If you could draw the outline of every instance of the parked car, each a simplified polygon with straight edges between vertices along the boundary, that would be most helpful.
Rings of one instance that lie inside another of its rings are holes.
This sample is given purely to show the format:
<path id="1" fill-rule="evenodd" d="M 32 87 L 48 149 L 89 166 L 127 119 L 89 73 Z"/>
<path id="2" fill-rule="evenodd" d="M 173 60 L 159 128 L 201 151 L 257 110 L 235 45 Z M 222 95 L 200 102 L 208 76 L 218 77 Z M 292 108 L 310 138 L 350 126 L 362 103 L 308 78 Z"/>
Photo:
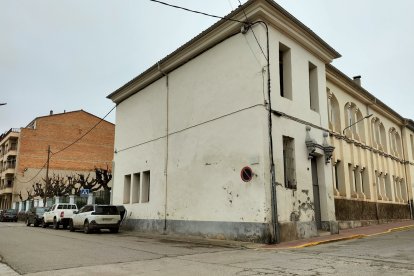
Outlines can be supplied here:
<path id="1" fill-rule="evenodd" d="M 76 204 L 64 203 L 58 203 L 58 204 L 51 205 L 50 210 L 44 212 L 43 216 L 42 227 L 45 228 L 52 224 L 54 229 L 58 229 L 61 224 L 65 230 L 69 224 L 70 219 L 71 219 L 74 212 L 78 210 L 77 206 Z"/>
<path id="2" fill-rule="evenodd" d="M 118 233 L 121 220 L 119 211 L 116 206 L 112 205 L 95 205 L 86 205 L 79 210 L 80 211 L 75 211 L 69 223 L 69 228 L 71 232 L 75 231 L 77 229 L 81 229 L 87 234 L 91 233 L 93 230 L 108 229 L 113 233 Z"/>
<path id="3" fill-rule="evenodd" d="M 48 210 L 48 208 L 46 207 L 33 207 L 27 212 L 26 217 L 26 225 L 29 226 L 32 224 L 36 227 L 37 227 L 42 224 L 43 218 L 43 216 L 46 210 Z"/>
<path id="4" fill-rule="evenodd" d="M 8 210 L 3 210 L 0 215 L 0 220 L 1 222 L 8 221 L 12 221 L 17 222 L 18 218 L 17 217 L 17 210 L 11 209 L 6 209 Z"/>

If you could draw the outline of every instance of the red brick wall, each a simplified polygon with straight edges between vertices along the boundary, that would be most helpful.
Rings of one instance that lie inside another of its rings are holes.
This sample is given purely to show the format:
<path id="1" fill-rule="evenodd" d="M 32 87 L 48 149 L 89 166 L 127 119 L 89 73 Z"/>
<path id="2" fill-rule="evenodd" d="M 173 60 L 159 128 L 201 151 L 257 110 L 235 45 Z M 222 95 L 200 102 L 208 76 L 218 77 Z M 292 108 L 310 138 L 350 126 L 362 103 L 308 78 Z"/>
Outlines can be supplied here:
<path id="1" fill-rule="evenodd" d="M 36 121 L 36 129 L 22 129 L 19 140 L 18 162 L 17 173 L 22 173 L 25 168 L 41 168 L 47 160 L 47 149 L 49 144 L 53 153 L 59 151 L 73 142 L 93 127 L 100 119 L 84 111 L 76 111 L 72 112 L 64 113 L 43 117 L 39 117 Z M 91 170 L 95 167 L 112 169 L 112 163 L 114 148 L 114 138 L 115 126 L 108 122 L 102 121 L 97 127 L 79 141 L 67 149 L 55 155 L 51 154 L 50 165 L 50 169 L 63 170 L 82 170 L 86 171 Z"/>

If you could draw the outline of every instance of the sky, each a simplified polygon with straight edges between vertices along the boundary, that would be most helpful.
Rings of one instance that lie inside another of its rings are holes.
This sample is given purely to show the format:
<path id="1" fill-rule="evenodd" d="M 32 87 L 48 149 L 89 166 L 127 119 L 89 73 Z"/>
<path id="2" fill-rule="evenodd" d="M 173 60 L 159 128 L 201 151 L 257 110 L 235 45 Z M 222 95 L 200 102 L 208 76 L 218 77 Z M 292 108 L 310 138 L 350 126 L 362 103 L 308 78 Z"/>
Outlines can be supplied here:
<path id="1" fill-rule="evenodd" d="M 48 115 L 51 109 L 55 113 L 82 109 L 100 117 L 104 117 L 114 105 L 106 96 L 216 22 L 216 19 L 171 8 L 146 0 L 41 0 L 0 0 L 0 103 L 8 103 L 0 108 L 0 133 L 15 128 L 24 127 L 36 117 Z M 414 78 L 414 17 L 410 14 L 414 7 L 414 1 L 408 0 L 389 1 L 379 0 L 349 1 L 333 0 L 279 0 L 279 4 L 317 34 L 343 56 L 332 63 L 349 77 L 362 75 L 362 86 L 404 117 L 414 119 L 414 97 L 412 82 Z M 238 6 L 238 0 L 164 0 L 169 3 L 221 16 L 225 15 Z M 115 111 L 106 118 L 115 123 Z"/>

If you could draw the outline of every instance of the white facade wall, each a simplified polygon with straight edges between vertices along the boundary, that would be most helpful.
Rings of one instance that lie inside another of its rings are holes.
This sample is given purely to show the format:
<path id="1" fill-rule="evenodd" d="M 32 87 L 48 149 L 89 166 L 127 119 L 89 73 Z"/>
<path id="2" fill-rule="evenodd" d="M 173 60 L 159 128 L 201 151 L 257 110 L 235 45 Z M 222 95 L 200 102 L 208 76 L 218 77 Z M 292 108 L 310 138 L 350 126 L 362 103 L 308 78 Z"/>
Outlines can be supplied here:
<path id="1" fill-rule="evenodd" d="M 113 200 L 114 204 L 124 204 L 125 187 L 130 191 L 130 185 L 124 186 L 125 177 L 137 173 L 149 170 L 151 175 L 150 199 L 148 203 L 132 203 L 132 193 L 126 206 L 130 214 L 129 219 L 140 229 L 153 229 L 162 230 L 166 222 L 167 230 L 189 233 L 210 233 L 239 238 L 255 236 L 266 236 L 271 218 L 271 195 L 269 153 L 268 114 L 265 104 L 268 100 L 266 63 L 250 31 L 247 35 L 237 34 L 205 52 L 168 74 L 168 84 L 165 76 L 118 104 L 115 141 L 115 166 Z M 305 142 L 307 124 L 318 126 L 309 132 L 316 143 L 323 144 L 323 129 L 327 129 L 327 105 L 326 100 L 325 65 L 321 60 L 302 48 L 299 44 L 272 28 L 270 29 L 271 91 L 273 109 L 295 117 L 300 121 L 272 115 L 273 124 L 274 158 L 276 169 L 278 219 L 281 225 L 291 225 L 300 238 L 315 235 L 316 231 L 311 171 Z M 335 221 L 330 167 L 323 156 L 317 159 L 321 214 L 322 222 Z M 291 49 L 292 65 L 292 101 L 280 96 L 279 85 L 278 61 L 279 41 Z M 295 153 L 297 189 L 284 188 L 282 135 L 295 138 Z M 317 67 L 318 111 L 310 110 L 309 81 L 309 61 Z M 250 182 L 242 182 L 239 171 L 246 166 L 253 168 L 254 176 Z M 266 37 L 263 27 L 255 25 L 255 33 L 262 45 L 266 45 Z M 298 229 L 294 224 L 303 224 Z"/>
<path id="2" fill-rule="evenodd" d="M 165 218 L 179 228 L 182 222 L 241 222 L 265 224 L 270 220 L 270 207 L 265 195 L 270 188 L 269 181 L 264 172 L 268 165 L 267 144 L 267 112 L 264 106 L 264 88 L 262 67 L 251 52 L 244 36 L 240 34 L 225 41 L 175 70 L 168 75 L 168 96 L 165 76 L 118 105 L 115 144 L 115 183 L 113 198 L 114 204 L 122 204 L 124 193 L 123 184 L 125 175 L 149 170 L 151 175 L 150 199 L 148 203 L 127 204 L 126 207 L 131 215 L 130 219 L 141 219 L 153 220 L 160 226 Z M 250 166 L 254 173 L 253 180 L 246 183 L 241 180 L 240 171 L 245 166 Z M 250 36 L 249 44 L 254 45 Z M 132 148 L 127 148 L 139 144 L 143 144 Z"/>

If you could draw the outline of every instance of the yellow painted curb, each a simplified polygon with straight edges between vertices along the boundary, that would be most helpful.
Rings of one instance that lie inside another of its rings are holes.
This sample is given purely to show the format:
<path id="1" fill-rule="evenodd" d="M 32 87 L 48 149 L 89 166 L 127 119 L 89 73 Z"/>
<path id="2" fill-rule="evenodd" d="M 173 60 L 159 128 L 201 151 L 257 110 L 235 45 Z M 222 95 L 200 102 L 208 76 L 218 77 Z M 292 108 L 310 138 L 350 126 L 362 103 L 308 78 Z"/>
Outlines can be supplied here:
<path id="1" fill-rule="evenodd" d="M 368 236 L 373 236 L 385 234 L 393 232 L 409 230 L 410 229 L 414 229 L 414 225 L 409 225 L 407 226 L 403 226 L 399 227 L 391 228 L 386 231 L 378 233 L 367 235 Z"/>
<path id="2" fill-rule="evenodd" d="M 308 243 L 292 247 L 289 248 L 302 248 L 306 247 L 315 246 L 321 244 L 330 243 L 340 241 L 355 239 L 357 239 L 365 237 L 367 235 L 357 234 L 359 235 L 354 235 L 346 237 L 339 238 L 319 241 L 315 242 Z"/>
<path id="3" fill-rule="evenodd" d="M 413 225 L 403 226 L 399 227 L 391 228 L 383 232 L 372 234 L 367 235 L 365 234 L 359 234 L 346 237 L 336 238 L 308 243 L 296 246 L 277 248 L 279 247 L 263 248 L 258 248 L 254 250 L 272 250 L 293 249 L 297 249 L 314 246 L 322 244 L 348 240 L 355 239 L 385 234 L 393 232 L 409 230 L 410 229 L 414 229 L 414 223 Z"/>

